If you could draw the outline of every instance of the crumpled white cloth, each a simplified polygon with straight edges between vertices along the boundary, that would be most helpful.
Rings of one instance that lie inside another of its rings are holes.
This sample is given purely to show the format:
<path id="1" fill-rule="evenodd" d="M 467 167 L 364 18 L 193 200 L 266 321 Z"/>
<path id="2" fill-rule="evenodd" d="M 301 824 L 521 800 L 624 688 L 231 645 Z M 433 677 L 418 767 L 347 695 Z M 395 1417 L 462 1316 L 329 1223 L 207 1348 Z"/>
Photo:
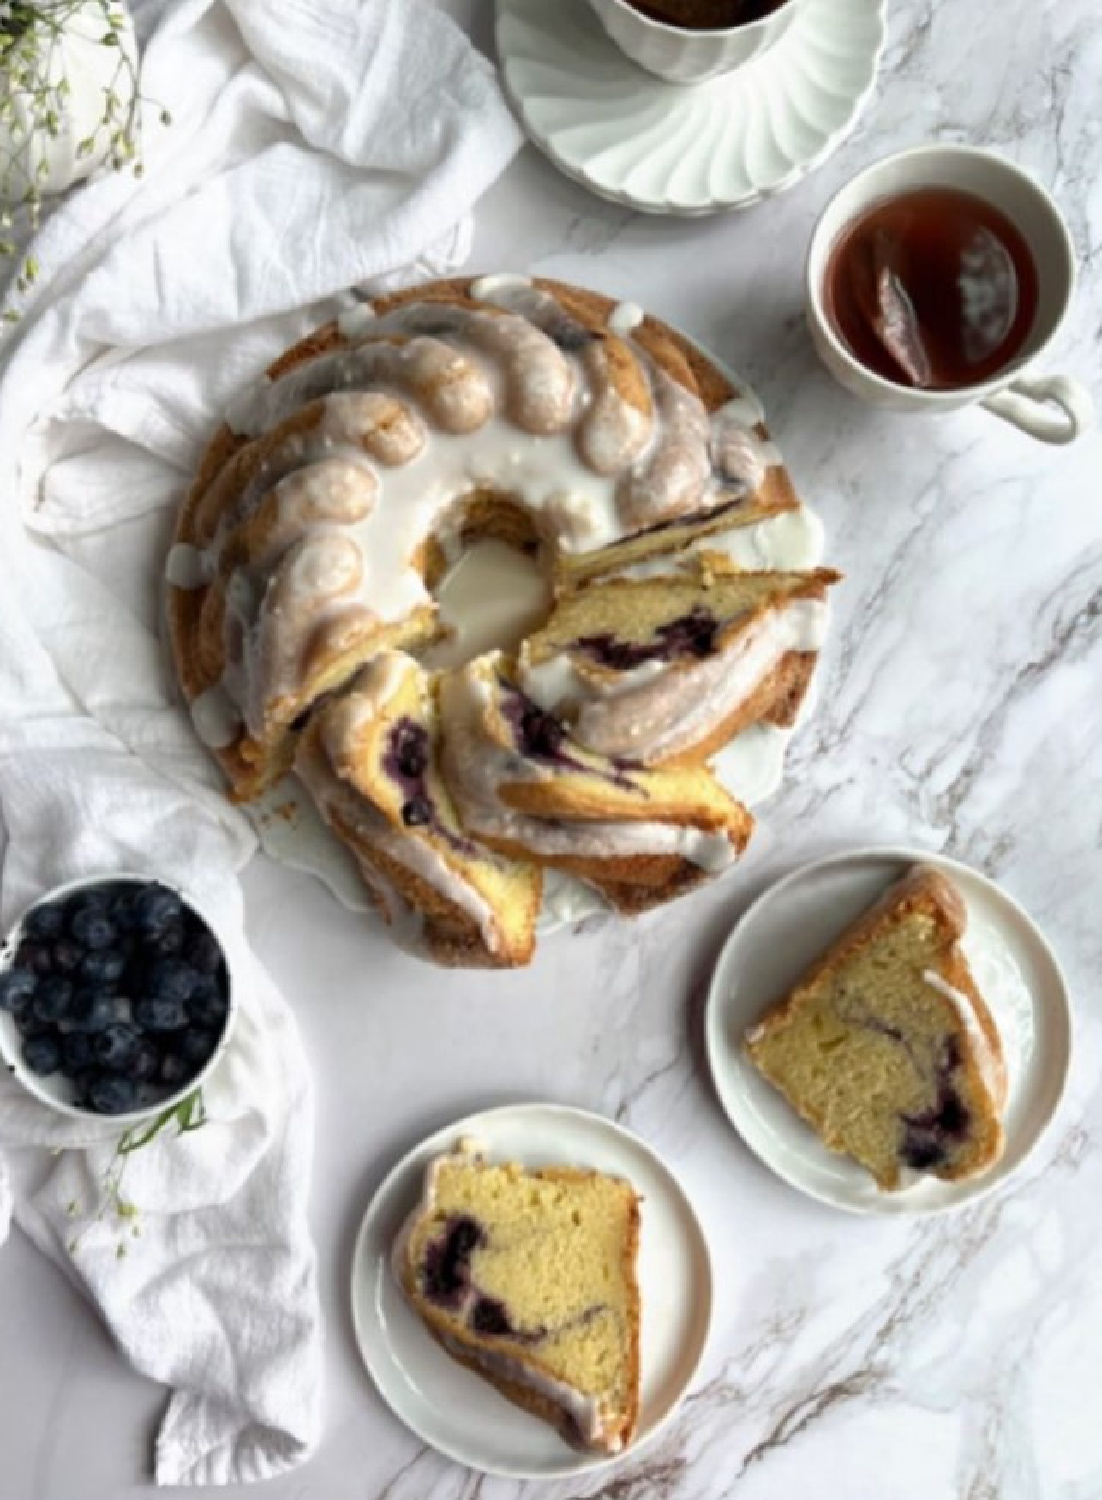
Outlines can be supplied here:
<path id="1" fill-rule="evenodd" d="M 418 0 L 182 0 L 159 28 L 147 51 L 141 89 L 156 104 L 145 137 L 145 177 L 109 173 L 71 198 L 50 219 L 34 246 L 40 274 L 0 358 L 0 898 L 5 926 L 45 887 L 80 874 L 119 869 L 149 871 L 181 886 L 215 926 L 230 954 L 240 1009 L 234 1043 L 205 1091 L 210 1123 L 192 1134 L 163 1136 L 128 1158 L 114 1198 L 103 1189 L 117 1167 L 117 1127 L 68 1121 L 39 1106 L 4 1075 L 0 1093 L 0 1240 L 13 1218 L 96 1304 L 125 1356 L 172 1392 L 155 1451 L 160 1483 L 223 1483 L 271 1477 L 304 1459 L 318 1440 L 322 1344 L 314 1257 L 305 1220 L 313 1125 L 308 1071 L 290 1011 L 245 944 L 237 872 L 255 849 L 250 825 L 221 796 L 217 776 L 177 703 L 157 636 L 163 559 L 172 515 L 200 449 L 232 393 L 287 343 L 331 311 L 342 290 L 449 272 L 467 256 L 471 204 L 504 168 L 520 142 L 491 69 L 447 18 Z M 154 123 L 162 105 L 174 116 L 168 129 Z"/>

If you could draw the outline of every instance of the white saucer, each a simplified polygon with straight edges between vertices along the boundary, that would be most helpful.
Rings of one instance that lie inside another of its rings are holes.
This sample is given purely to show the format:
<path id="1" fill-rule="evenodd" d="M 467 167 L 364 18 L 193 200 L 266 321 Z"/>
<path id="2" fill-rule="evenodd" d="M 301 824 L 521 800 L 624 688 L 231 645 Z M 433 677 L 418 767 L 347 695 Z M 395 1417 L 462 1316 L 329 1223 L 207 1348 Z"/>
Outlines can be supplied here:
<path id="1" fill-rule="evenodd" d="M 533 1166 L 569 1163 L 627 1177 L 643 1197 L 638 1274 L 643 1308 L 641 1350 L 642 1386 L 638 1435 L 626 1453 L 632 1457 L 671 1418 L 694 1375 L 704 1351 L 711 1313 L 712 1271 L 704 1235 L 694 1211 L 669 1168 L 639 1138 L 599 1116 L 563 1106 L 530 1104 L 496 1109 L 470 1117 L 434 1134 L 402 1159 L 379 1188 L 365 1212 L 352 1260 L 352 1310 L 356 1336 L 368 1370 L 386 1404 L 425 1442 L 456 1461 L 486 1473 L 524 1479 L 551 1479 L 607 1465 L 618 1460 L 574 1451 L 547 1424 L 511 1405 L 488 1384 L 451 1360 L 430 1337 L 402 1297 L 389 1266 L 390 1247 L 407 1214 L 417 1205 L 426 1163 L 465 1136 L 476 1138 L 487 1154 Z"/>
<path id="2" fill-rule="evenodd" d="M 707 1007 L 706 1034 L 711 1069 L 722 1105 L 748 1146 L 783 1179 L 811 1196 L 845 1210 L 869 1214 L 929 1214 L 971 1202 L 1001 1185 L 1023 1165 L 1053 1117 L 1064 1088 L 1070 1060 L 1072 1025 L 1065 980 L 1050 947 L 1027 914 L 992 881 L 955 861 L 921 852 L 895 848 L 872 848 L 826 859 L 796 871 L 769 889 L 743 917 L 725 945 L 715 969 Z M 963 947 L 1001 1033 L 1008 1070 L 1005 1153 L 993 1169 L 975 1180 L 952 1183 L 925 1177 L 893 1194 L 878 1191 L 869 1175 L 849 1159 L 829 1152 L 775 1091 L 742 1056 L 740 1043 L 747 1029 L 862 910 L 916 862 L 944 869 L 964 896 L 969 918 Z"/>
<path id="3" fill-rule="evenodd" d="M 851 132 L 874 87 L 886 32 L 886 0 L 809 0 L 778 45 L 733 74 L 690 86 L 669 83 L 641 70 L 612 43 L 585 0 L 497 0 L 497 45 L 507 91 L 529 137 L 565 173 L 601 196 L 639 211 L 698 216 L 748 206 L 788 188 L 824 162 Z"/>

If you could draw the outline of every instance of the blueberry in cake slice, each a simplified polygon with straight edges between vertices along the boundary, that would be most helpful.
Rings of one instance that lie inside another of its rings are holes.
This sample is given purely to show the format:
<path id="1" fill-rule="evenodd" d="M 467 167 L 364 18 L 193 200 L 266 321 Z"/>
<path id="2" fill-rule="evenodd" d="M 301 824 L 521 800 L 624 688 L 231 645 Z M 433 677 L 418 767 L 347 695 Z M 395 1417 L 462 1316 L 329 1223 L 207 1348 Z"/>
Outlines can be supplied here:
<path id="1" fill-rule="evenodd" d="M 568 718 L 577 741 L 599 754 L 634 757 L 648 765 L 694 764 L 704 761 L 745 728 L 760 721 L 791 725 L 809 684 L 826 627 L 828 589 L 840 575 L 821 568 L 811 572 L 729 572 L 717 575 L 611 580 L 602 588 L 571 591 L 560 599 L 544 628 L 526 640 L 518 677 L 526 693 L 542 707 Z"/>
<path id="2" fill-rule="evenodd" d="M 899 1189 L 906 1169 L 950 1181 L 972 1177 L 989 1168 L 1002 1153 L 1006 1082 L 1002 1048 L 996 1025 L 971 973 L 960 943 L 966 924 L 966 906 L 957 888 L 939 871 L 919 865 L 845 931 L 786 996 L 771 1007 L 745 1038 L 746 1055 L 833 1151 L 849 1155 L 870 1172 L 881 1190 Z"/>
<path id="3" fill-rule="evenodd" d="M 459 1149 L 428 1164 L 421 1202 L 404 1227 L 393 1249 L 394 1270 L 405 1296 L 430 1333 L 453 1358 L 487 1380 L 512 1402 L 552 1423 L 573 1446 L 614 1454 L 630 1442 L 638 1414 L 640 1301 L 636 1272 L 640 1220 L 637 1195 L 628 1181 L 592 1171 L 561 1167 L 527 1170 L 514 1163 L 492 1163 L 462 1145 Z"/>
<path id="4" fill-rule="evenodd" d="M 349 691 L 315 710 L 299 743 L 295 767 L 324 818 L 352 852 L 366 884 L 391 927 L 415 949 L 425 947 L 438 963 L 501 968 L 528 962 L 543 888 L 540 871 L 531 865 L 515 862 L 473 843 L 461 826 L 438 768 L 439 726 L 431 675 L 402 651 L 382 651 L 355 679 Z"/>
<path id="5" fill-rule="evenodd" d="M 690 889 L 729 866 L 745 848 L 752 826 L 752 816 L 701 767 L 651 771 L 629 760 L 597 754 L 580 745 L 560 719 L 544 710 L 520 689 L 501 653 L 492 653 L 445 677 L 441 687 L 441 710 L 447 726 L 441 764 L 464 826 L 484 843 L 518 859 L 530 858 L 576 875 L 596 887 L 621 911 L 641 911 Z"/>

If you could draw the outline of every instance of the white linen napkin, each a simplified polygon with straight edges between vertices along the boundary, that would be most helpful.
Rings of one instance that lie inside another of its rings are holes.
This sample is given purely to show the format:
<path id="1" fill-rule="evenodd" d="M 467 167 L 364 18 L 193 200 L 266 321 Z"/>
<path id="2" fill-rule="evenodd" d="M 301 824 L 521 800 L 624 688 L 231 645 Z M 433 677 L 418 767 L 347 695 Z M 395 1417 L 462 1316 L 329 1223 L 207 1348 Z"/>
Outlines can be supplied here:
<path id="1" fill-rule="evenodd" d="M 245 945 L 237 872 L 255 849 L 250 825 L 221 796 L 218 776 L 178 707 L 157 637 L 163 562 L 171 518 L 199 451 L 231 394 L 282 347 L 331 310 L 340 291 L 452 271 L 467 256 L 470 208 L 520 144 L 490 68 L 446 17 L 418 0 L 182 0 L 156 32 L 146 55 L 141 89 L 174 123 L 145 129 L 145 177 L 107 174 L 65 202 L 33 246 L 40 273 L 0 359 L 0 902 L 5 926 L 45 887 L 77 875 L 115 869 L 145 870 L 180 885 L 214 925 L 230 954 L 240 1008 L 234 1043 L 204 1092 L 211 1122 L 186 1136 L 167 1131 L 119 1164 L 116 1126 L 64 1121 L 0 1077 L 0 1236 L 13 1218 L 93 1301 L 128 1359 L 173 1391 L 157 1443 L 155 1474 L 160 1483 L 225 1483 L 270 1477 L 304 1459 L 318 1440 L 321 1355 L 315 1263 L 306 1223 L 312 1120 L 308 1073 L 290 1011 Z"/>

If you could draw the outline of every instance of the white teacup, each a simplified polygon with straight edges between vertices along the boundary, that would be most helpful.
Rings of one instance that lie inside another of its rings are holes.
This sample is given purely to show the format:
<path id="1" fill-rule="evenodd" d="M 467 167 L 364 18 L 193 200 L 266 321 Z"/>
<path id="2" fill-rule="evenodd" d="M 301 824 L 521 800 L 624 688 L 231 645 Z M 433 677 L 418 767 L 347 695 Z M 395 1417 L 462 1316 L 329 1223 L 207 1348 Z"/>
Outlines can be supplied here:
<path id="1" fill-rule="evenodd" d="M 789 28 L 804 0 L 784 0 L 777 9 L 756 21 L 724 28 L 704 29 L 681 27 L 646 16 L 625 0 L 589 0 L 610 38 L 641 68 L 674 83 L 698 83 L 738 69 L 776 44 Z"/>
<path id="2" fill-rule="evenodd" d="M 938 413 L 978 404 L 1035 438 L 1053 444 L 1074 440 L 1094 419 L 1090 392 L 1077 380 L 1064 375 L 1028 376 L 1021 372 L 1045 351 L 1062 324 L 1076 285 L 1076 265 L 1069 231 L 1051 196 L 1020 169 L 984 150 L 955 146 L 917 147 L 874 164 L 845 185 L 828 204 L 812 235 L 806 263 L 806 312 L 812 339 L 825 366 L 846 389 L 872 405 L 899 411 Z M 824 286 L 832 251 L 847 228 L 872 205 L 923 187 L 953 188 L 987 201 L 1007 216 L 1024 237 L 1037 268 L 1039 294 L 1033 325 L 1023 346 L 1007 365 L 986 381 L 948 390 L 927 390 L 895 384 L 868 369 L 850 351 L 834 329 L 825 309 Z"/>

